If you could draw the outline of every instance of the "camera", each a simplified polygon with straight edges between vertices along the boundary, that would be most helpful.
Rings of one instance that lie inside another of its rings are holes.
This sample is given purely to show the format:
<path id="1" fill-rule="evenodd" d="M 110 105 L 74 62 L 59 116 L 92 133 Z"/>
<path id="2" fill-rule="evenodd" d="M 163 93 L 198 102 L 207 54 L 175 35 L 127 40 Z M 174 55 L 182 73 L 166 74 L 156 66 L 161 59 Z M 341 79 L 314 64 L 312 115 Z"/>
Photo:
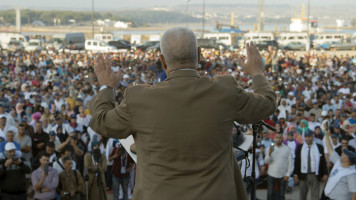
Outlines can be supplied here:
<path id="1" fill-rule="evenodd" d="M 18 161 L 18 157 L 13 157 L 12 160 L 13 161 L 15 162 Z"/>
<path id="2" fill-rule="evenodd" d="M 63 192 L 63 198 L 69 198 L 69 192 Z"/>
<path id="3" fill-rule="evenodd" d="M 100 149 L 94 149 L 93 154 L 94 160 L 98 163 L 102 163 L 101 154 Z"/>

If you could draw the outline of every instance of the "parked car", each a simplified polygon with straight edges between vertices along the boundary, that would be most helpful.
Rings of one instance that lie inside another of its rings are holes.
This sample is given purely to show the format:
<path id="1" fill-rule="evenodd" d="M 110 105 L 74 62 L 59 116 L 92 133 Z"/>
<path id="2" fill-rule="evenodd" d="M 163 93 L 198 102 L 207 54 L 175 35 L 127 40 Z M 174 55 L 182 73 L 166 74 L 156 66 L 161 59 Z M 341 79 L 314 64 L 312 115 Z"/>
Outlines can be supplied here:
<path id="1" fill-rule="evenodd" d="M 147 48 L 146 51 L 151 51 L 155 52 L 160 51 L 160 42 L 155 45 Z"/>
<path id="2" fill-rule="evenodd" d="M 212 49 L 219 49 L 221 50 L 229 48 L 223 43 L 217 40 L 213 39 L 198 39 L 197 42 L 198 42 L 198 46 L 201 48 Z"/>
<path id="3" fill-rule="evenodd" d="M 161 41 L 147 41 L 145 42 L 141 45 L 133 46 L 132 49 L 137 50 L 146 51 L 146 49 L 150 47 L 155 45 Z"/>
<path id="4" fill-rule="evenodd" d="M 356 50 L 356 39 L 345 39 L 341 40 L 337 43 L 331 45 L 330 48 L 334 50 Z"/>
<path id="5" fill-rule="evenodd" d="M 302 42 L 291 42 L 286 45 L 282 46 L 282 49 L 287 50 L 306 50 L 306 44 Z"/>
<path id="6" fill-rule="evenodd" d="M 275 40 L 267 40 L 265 41 L 259 41 L 255 44 L 258 49 L 258 50 L 262 51 L 260 50 L 267 50 L 270 45 L 273 49 L 274 48 L 278 49 L 278 42 Z"/>
<path id="7" fill-rule="evenodd" d="M 320 44 L 315 48 L 318 50 L 330 50 L 332 45 L 339 43 L 335 41 L 331 41 L 333 42 L 326 42 L 322 44 Z"/>
<path id="8" fill-rule="evenodd" d="M 31 39 L 28 41 L 28 45 L 25 48 L 25 50 L 30 52 L 31 51 L 40 51 L 45 49 L 44 44 L 44 42 L 42 40 L 38 39 Z"/>
<path id="9" fill-rule="evenodd" d="M 11 40 L 8 44 L 8 50 L 13 51 L 20 51 L 24 49 L 24 45 L 22 41 L 20 40 Z"/>
<path id="10" fill-rule="evenodd" d="M 126 49 L 130 50 L 131 49 L 131 45 L 128 41 L 124 40 L 118 40 L 114 41 L 109 41 L 108 44 L 112 46 L 114 46 L 118 49 Z"/>

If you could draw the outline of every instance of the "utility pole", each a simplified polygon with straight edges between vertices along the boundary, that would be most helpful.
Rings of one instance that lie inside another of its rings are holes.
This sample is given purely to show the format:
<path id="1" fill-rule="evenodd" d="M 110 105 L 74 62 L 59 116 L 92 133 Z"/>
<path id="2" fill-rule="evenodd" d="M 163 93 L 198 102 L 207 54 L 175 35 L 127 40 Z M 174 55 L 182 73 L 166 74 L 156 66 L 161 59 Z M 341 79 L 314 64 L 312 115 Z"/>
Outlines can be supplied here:
<path id="1" fill-rule="evenodd" d="M 205 0 L 203 0 L 203 9 L 202 24 L 202 38 L 204 38 L 205 26 Z"/>
<path id="2" fill-rule="evenodd" d="M 92 11 L 91 15 L 92 23 L 92 38 L 94 38 L 94 0 L 92 0 Z"/>
<path id="3" fill-rule="evenodd" d="M 260 32 L 264 30 L 264 0 L 259 0 L 259 11 L 258 16 L 257 31 Z"/>
<path id="4" fill-rule="evenodd" d="M 190 26 L 189 25 L 189 18 L 188 14 L 189 8 L 189 1 L 191 0 L 185 0 L 186 2 L 186 27 Z"/>
<path id="5" fill-rule="evenodd" d="M 308 9 L 307 24 L 307 33 L 309 37 L 309 31 L 310 17 L 310 0 L 308 0 Z"/>

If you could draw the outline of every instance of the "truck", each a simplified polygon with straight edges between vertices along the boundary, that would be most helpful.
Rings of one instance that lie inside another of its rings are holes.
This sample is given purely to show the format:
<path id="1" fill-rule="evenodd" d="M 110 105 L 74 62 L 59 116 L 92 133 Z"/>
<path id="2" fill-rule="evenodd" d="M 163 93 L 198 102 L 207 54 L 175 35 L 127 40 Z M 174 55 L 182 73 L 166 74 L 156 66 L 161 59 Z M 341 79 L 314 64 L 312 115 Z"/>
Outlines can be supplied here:
<path id="1" fill-rule="evenodd" d="M 50 40 L 49 44 L 47 45 L 46 49 L 51 50 L 67 49 L 74 50 L 84 50 L 85 36 L 85 34 L 80 32 L 72 32 L 74 33 L 59 34 L 53 35 L 53 36 Z"/>

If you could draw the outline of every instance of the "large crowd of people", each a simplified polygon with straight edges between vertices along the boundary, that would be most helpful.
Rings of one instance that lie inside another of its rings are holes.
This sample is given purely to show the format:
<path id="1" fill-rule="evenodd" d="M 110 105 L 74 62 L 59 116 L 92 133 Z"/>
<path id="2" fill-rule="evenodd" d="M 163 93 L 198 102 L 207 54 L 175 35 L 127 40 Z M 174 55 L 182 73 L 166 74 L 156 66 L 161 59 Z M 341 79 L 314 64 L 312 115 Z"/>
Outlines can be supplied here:
<path id="1" fill-rule="evenodd" d="M 34 195 L 34 199 L 83 199 L 88 192 L 89 199 L 107 199 L 107 191 L 113 189 L 115 199 L 131 199 L 134 186 L 135 164 L 118 140 L 114 138 L 105 139 L 89 127 L 91 117 L 88 102 L 99 92 L 100 86 L 93 69 L 97 55 L 89 52 L 72 54 L 68 52 L 50 54 L 38 52 L 11 52 L 3 51 L 0 55 L 0 171 L 0 183 L 1 199 L 26 199 L 27 195 Z M 284 195 L 285 190 L 291 190 L 295 184 L 299 183 L 301 198 L 305 196 L 309 188 L 314 199 L 319 198 L 319 176 L 327 182 L 327 177 L 336 161 L 328 150 L 328 132 L 330 132 L 332 150 L 341 156 L 346 148 L 351 152 L 351 164 L 355 164 L 352 155 L 356 148 L 356 58 L 350 55 L 332 56 L 322 52 L 311 51 L 299 56 L 295 52 L 270 49 L 261 52 L 265 65 L 265 73 L 277 96 L 278 111 L 265 121 L 276 127 L 276 132 L 264 130 L 259 142 L 259 157 L 258 164 L 259 176 L 265 176 L 270 184 L 268 188 L 268 199 L 273 199 L 273 195 Z M 160 52 L 128 51 L 124 53 L 115 53 L 105 54 L 105 58 L 111 62 L 113 72 L 122 71 L 122 80 L 116 92 L 116 100 L 119 104 L 127 87 L 139 84 L 154 84 L 165 80 L 166 75 L 160 64 L 159 57 Z M 245 51 L 223 51 L 206 49 L 202 51 L 198 72 L 202 76 L 232 75 L 245 91 L 252 92 L 253 86 L 251 78 L 243 72 L 237 61 L 237 57 L 245 57 Z M 354 174 L 348 192 L 346 196 L 356 192 L 356 174 Z M 87 181 L 88 190 L 84 189 Z"/>

